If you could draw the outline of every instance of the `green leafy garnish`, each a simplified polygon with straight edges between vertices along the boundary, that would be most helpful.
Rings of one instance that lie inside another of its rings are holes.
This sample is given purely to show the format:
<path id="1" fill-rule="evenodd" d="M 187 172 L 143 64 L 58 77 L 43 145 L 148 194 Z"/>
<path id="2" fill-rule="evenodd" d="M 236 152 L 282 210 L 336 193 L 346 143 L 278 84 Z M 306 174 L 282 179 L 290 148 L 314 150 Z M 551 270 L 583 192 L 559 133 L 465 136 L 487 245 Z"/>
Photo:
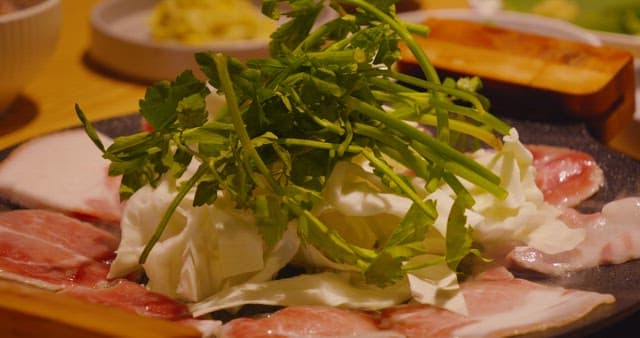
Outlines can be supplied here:
<path id="1" fill-rule="evenodd" d="M 404 265 L 413 257 L 429 252 L 424 240 L 438 215 L 433 201 L 427 200 L 412 182 L 413 175 L 424 180 L 427 193 L 447 184 L 457 196 L 448 222 L 446 250 L 441 259 L 454 269 L 465 256 L 472 252 L 470 232 L 466 226 L 465 210 L 473 205 L 473 199 L 459 179 L 464 179 L 503 199 L 508 194 L 499 185 L 499 177 L 464 154 L 468 145 L 484 144 L 500 148 L 500 135 L 508 133 L 510 127 L 487 112 L 486 100 L 473 91 L 479 87 L 477 79 L 462 81 L 441 81 L 422 49 L 413 39 L 412 33 L 425 34 L 427 28 L 403 23 L 395 16 L 394 1 L 333 0 L 329 1 L 299 0 L 264 0 L 263 13 L 275 19 L 283 15 L 290 18 L 272 36 L 270 57 L 245 62 L 217 53 L 198 53 L 196 59 L 209 84 L 226 98 L 226 107 L 209 119 L 204 103 L 209 91 L 205 83 L 187 70 L 172 82 L 161 82 L 150 87 L 140 105 L 142 115 L 155 130 L 119 138 L 103 153 L 111 162 L 111 175 L 123 175 L 121 195 L 126 198 L 145 185 L 157 186 L 165 174 L 182 178 L 179 192 L 140 257 L 140 263 L 144 263 L 176 207 L 188 192 L 195 191 L 195 205 L 213 204 L 221 192 L 231 196 L 237 208 L 253 210 L 259 232 L 268 246 L 276 245 L 291 221 L 296 221 L 298 234 L 304 244 L 314 246 L 335 262 L 350 264 L 359 268 L 368 282 L 383 286 L 401 280 L 408 268 Z M 330 224 L 325 224 L 311 212 L 319 202 L 327 180 L 338 161 L 356 161 L 366 160 L 388 189 L 413 201 L 411 209 L 385 242 L 372 247 L 361 247 L 344 239 Z M 399 56 L 399 43 L 404 43 L 415 55 L 425 75 L 423 79 L 396 72 L 393 67 Z M 316 20 L 327 3 L 336 11 L 337 17 L 314 28 Z M 78 107 L 78 113 L 88 133 L 99 148 L 103 145 Z"/>

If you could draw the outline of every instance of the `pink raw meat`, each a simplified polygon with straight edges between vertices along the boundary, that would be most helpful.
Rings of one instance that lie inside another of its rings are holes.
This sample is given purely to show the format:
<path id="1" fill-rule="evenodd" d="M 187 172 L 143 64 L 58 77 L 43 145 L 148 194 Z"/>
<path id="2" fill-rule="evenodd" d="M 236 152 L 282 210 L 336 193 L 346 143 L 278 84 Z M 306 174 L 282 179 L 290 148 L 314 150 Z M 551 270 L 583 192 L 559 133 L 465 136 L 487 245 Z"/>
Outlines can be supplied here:
<path id="1" fill-rule="evenodd" d="M 536 169 L 536 184 L 544 194 L 545 201 L 555 205 L 569 207 L 577 205 L 597 192 L 604 182 L 603 172 L 591 155 L 567 148 L 541 145 L 528 145 L 527 148 L 533 153 L 533 164 Z"/>
<path id="2" fill-rule="evenodd" d="M 200 331 L 204 337 L 213 337 L 221 325 L 219 321 L 203 319 L 196 319 L 192 317 L 186 305 L 164 295 L 150 291 L 138 284 L 127 280 L 119 280 L 109 287 L 88 287 L 75 285 L 67 287 L 58 293 L 60 294 L 70 296 L 96 304 L 119 308 L 142 316 L 174 321 L 184 325 L 192 327 Z"/>
<path id="3" fill-rule="evenodd" d="M 608 203 L 603 208 L 602 212 L 591 214 L 582 214 L 572 209 L 564 210 L 563 219 L 570 227 L 586 229 L 586 239 L 574 249 L 557 254 L 546 254 L 530 247 L 517 247 L 508 255 L 508 259 L 515 265 L 547 274 L 559 275 L 566 272 L 579 270 L 604 264 L 618 264 L 634 259 L 640 258 L 640 197 L 623 199 Z"/>
<path id="4" fill-rule="evenodd" d="M 105 287 L 99 287 L 71 286 L 64 289 L 58 293 L 86 300 L 92 303 L 106 305 L 121 308 L 144 316 L 170 320 L 189 319 L 191 316 L 186 305 L 161 294 L 150 291 L 137 283 L 125 280 L 118 280 L 113 286 Z"/>
<path id="5" fill-rule="evenodd" d="M 119 222 L 122 212 L 122 208 L 119 198 L 120 177 L 108 177 L 109 160 L 103 159 L 101 153 L 82 130 L 69 130 L 40 137 L 27 142 L 15 149 L 0 165 L 0 198 L 8 200 L 23 207 L 49 209 L 111 222 Z M 103 141 L 108 144 L 112 141 L 103 135 Z"/>
<path id="6" fill-rule="evenodd" d="M 474 280 L 464 282 L 461 286 L 469 311 L 468 316 L 452 312 L 430 305 L 402 305 L 383 310 L 380 317 L 369 313 L 327 307 L 311 306 L 289 307 L 263 318 L 244 318 L 236 319 L 224 325 L 221 331 L 222 338 L 248 337 L 425 337 L 435 338 L 444 337 L 498 337 L 529 333 L 561 326 L 576 321 L 600 305 L 614 302 L 614 297 L 609 295 L 542 285 L 516 278 L 502 266 L 482 274 Z"/>
<path id="7" fill-rule="evenodd" d="M 57 244 L 47 241 L 29 234 L 22 233 L 5 227 L 0 227 L 0 277 L 14 280 L 51 289 L 55 289 L 74 284 L 93 286 L 105 280 L 109 269 L 107 264 L 96 261 Z"/>
<path id="8" fill-rule="evenodd" d="M 382 316 L 381 327 L 397 331 L 409 337 L 428 337 L 432 338 L 447 337 L 502 337 L 529 333 L 565 325 L 583 317 L 599 305 L 614 302 L 614 296 L 604 294 L 546 286 L 515 278 L 505 268 L 498 268 L 488 275 L 463 283 L 461 286 L 469 311 L 468 317 L 428 305 L 407 305 L 390 308 L 383 311 Z"/>
<path id="9" fill-rule="evenodd" d="M 283 309 L 263 318 L 242 318 L 236 319 L 224 325 L 221 331 L 220 338 L 238 338 L 250 337 L 254 338 L 295 337 L 403 337 L 397 333 L 389 331 L 383 331 L 378 328 L 375 318 L 362 312 L 330 307 L 314 306 L 297 306 Z"/>
<path id="10" fill-rule="evenodd" d="M 66 248 L 76 253 L 98 261 L 108 261 L 115 258 L 115 251 L 119 244 L 119 239 L 113 235 L 88 223 L 84 222 L 57 212 L 34 209 L 24 209 L 4 212 L 0 212 L 0 228 L 6 228 L 41 239 Z"/>

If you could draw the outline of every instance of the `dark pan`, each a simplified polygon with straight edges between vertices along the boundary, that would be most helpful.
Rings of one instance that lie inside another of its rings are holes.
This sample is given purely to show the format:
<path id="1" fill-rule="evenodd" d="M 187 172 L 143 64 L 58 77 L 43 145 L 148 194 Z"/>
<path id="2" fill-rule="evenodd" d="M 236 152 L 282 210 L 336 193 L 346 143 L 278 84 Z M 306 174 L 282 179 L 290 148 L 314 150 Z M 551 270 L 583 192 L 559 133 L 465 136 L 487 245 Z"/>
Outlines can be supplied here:
<path id="1" fill-rule="evenodd" d="M 619 338 L 636 337 L 640 328 L 640 259 L 623 264 L 603 266 L 572 273 L 566 276 L 552 278 L 531 274 L 521 273 L 517 275 L 542 283 L 613 294 L 616 298 L 615 304 L 600 307 L 583 319 L 562 328 L 549 330 L 527 337 L 588 337 L 595 338 L 614 337 Z M 582 212 L 592 212 L 599 211 L 603 204 L 618 198 L 640 194 L 640 162 L 613 151 L 595 140 L 589 133 L 584 125 L 578 122 L 565 122 L 558 124 L 551 124 L 539 122 L 508 119 L 507 121 L 518 129 L 522 142 L 528 144 L 543 144 L 567 147 L 589 153 L 595 158 L 605 173 L 605 186 L 594 196 L 579 207 Z M 136 114 L 95 122 L 97 129 L 112 137 L 134 133 L 140 130 L 140 117 Z M 0 209 L 10 209 L 16 207 L 0 200 Z M 4 159 L 12 149 L 0 150 L 0 161 Z"/>

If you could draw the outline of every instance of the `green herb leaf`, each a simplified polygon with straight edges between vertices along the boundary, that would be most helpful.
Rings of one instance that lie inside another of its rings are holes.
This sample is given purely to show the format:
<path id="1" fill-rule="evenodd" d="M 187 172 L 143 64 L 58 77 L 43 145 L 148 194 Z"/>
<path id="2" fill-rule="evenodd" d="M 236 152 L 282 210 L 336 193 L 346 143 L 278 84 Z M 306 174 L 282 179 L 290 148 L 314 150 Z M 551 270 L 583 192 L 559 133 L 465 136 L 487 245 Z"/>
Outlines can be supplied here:
<path id="1" fill-rule="evenodd" d="M 255 213 L 258 229 L 266 243 L 269 247 L 273 247 L 281 238 L 287 228 L 289 217 L 287 213 L 280 200 L 274 196 L 270 195 L 261 195 L 256 197 Z"/>
<path id="2" fill-rule="evenodd" d="M 424 210 L 414 203 L 403 218 L 399 225 L 394 230 L 385 244 L 385 248 L 389 248 L 415 242 L 421 243 L 424 239 L 429 227 L 433 225 L 434 219 L 433 215 L 427 214 Z M 431 201 L 429 207 L 433 209 L 433 213 L 437 213 L 434 205 Z"/>
<path id="3" fill-rule="evenodd" d="M 290 8 L 285 15 L 291 18 L 289 21 L 281 25 L 272 35 L 272 39 L 269 46 L 271 54 L 275 56 L 286 55 L 294 49 L 307 37 L 313 26 L 318 16 L 323 9 L 323 2 L 321 1 L 314 3 L 314 1 L 289 1 Z M 263 8 L 263 12 L 270 13 L 274 17 L 274 1 L 265 1 Z"/>
<path id="4" fill-rule="evenodd" d="M 465 213 L 466 209 L 465 205 L 467 202 L 462 198 L 457 198 L 454 202 L 448 217 L 446 239 L 446 261 L 451 270 L 456 271 L 458 265 L 470 252 L 472 244 L 471 231 L 466 225 L 466 218 Z"/>
<path id="5" fill-rule="evenodd" d="M 83 126 L 85 131 L 88 136 L 101 152 L 105 153 L 105 147 L 100 139 L 98 134 L 96 130 L 90 122 L 78 104 L 76 104 L 75 107 L 76 114 L 81 122 Z"/>
<path id="6" fill-rule="evenodd" d="M 155 130 L 161 130 L 171 125 L 177 118 L 177 111 L 179 103 L 188 96 L 197 95 L 204 97 L 209 92 L 204 83 L 197 79 L 191 71 L 185 71 L 176 78 L 174 82 L 162 81 L 157 83 L 147 89 L 144 99 L 140 101 L 140 111 L 142 115 L 151 125 Z M 194 102 L 184 102 L 182 108 L 184 109 Z M 190 122 L 189 117 L 184 122 Z M 193 98 L 189 100 L 195 101 Z"/>
<path id="7" fill-rule="evenodd" d="M 217 195 L 219 188 L 219 184 L 215 181 L 202 181 L 198 183 L 194 199 L 194 206 L 201 206 L 207 204 L 213 204 L 217 199 Z"/>
<path id="8" fill-rule="evenodd" d="M 187 128 L 192 128 L 200 126 L 207 122 L 208 117 L 208 113 L 206 109 L 206 103 L 205 98 L 201 93 L 197 93 L 185 97 L 179 101 L 176 109 L 178 125 Z"/>
<path id="9" fill-rule="evenodd" d="M 412 37 L 413 32 L 425 33 L 427 28 L 403 24 L 395 13 L 394 0 L 264 0 L 262 12 L 274 19 L 288 18 L 272 36 L 270 43 L 271 57 L 246 61 L 215 53 L 196 53 L 195 58 L 209 85 L 225 97 L 227 105 L 211 119 L 205 103 L 209 88 L 190 71 L 185 71 L 173 81 L 160 81 L 149 88 L 140 104 L 141 113 L 155 131 L 117 138 L 107 150 L 78 106 L 76 111 L 90 138 L 111 162 L 110 175 L 122 175 L 121 196 L 126 198 L 145 185 L 157 186 L 165 175 L 183 178 L 178 192 L 140 258 L 143 263 L 180 201 L 195 189 L 195 206 L 214 203 L 221 192 L 233 199 L 236 208 L 250 210 L 255 214 L 259 233 L 270 247 L 277 244 L 291 221 L 298 221 L 298 236 L 305 245 L 313 245 L 332 261 L 356 266 L 371 284 L 388 285 L 401 279 L 409 268 L 404 264 L 429 250 L 425 246 L 434 230 L 430 228 L 437 215 L 434 202 L 424 199 L 409 172 L 425 180 L 426 191 L 433 191 L 446 184 L 455 192 L 456 199 L 448 220 L 445 260 L 454 270 L 465 256 L 474 252 L 464 213 L 474 201 L 459 179 L 465 180 L 501 198 L 508 193 L 500 187 L 498 176 L 466 155 L 467 145 L 483 143 L 497 148 L 501 146 L 500 136 L 509 133 L 509 126 L 487 112 L 488 102 L 475 92 L 482 83 L 476 79 L 461 81 L 441 80 L 420 46 Z M 358 161 L 367 160 L 385 186 L 414 202 L 409 211 L 383 244 L 374 248 L 363 248 L 348 241 L 312 214 L 338 161 Z M 393 66 L 400 56 L 398 45 L 403 42 L 415 56 L 424 74 L 423 78 L 396 73 Z M 338 15 L 325 23 L 315 22 L 328 2 Z M 434 137 L 412 123 L 423 123 L 436 132 Z M 194 173 L 187 168 L 196 164 L 199 169 Z"/>
<path id="10" fill-rule="evenodd" d="M 367 268 L 364 273 L 367 283 L 374 284 L 383 287 L 395 283 L 404 277 L 404 273 L 402 269 L 402 260 L 397 257 L 395 257 L 389 252 L 385 250 L 381 252 L 371 264 Z"/>

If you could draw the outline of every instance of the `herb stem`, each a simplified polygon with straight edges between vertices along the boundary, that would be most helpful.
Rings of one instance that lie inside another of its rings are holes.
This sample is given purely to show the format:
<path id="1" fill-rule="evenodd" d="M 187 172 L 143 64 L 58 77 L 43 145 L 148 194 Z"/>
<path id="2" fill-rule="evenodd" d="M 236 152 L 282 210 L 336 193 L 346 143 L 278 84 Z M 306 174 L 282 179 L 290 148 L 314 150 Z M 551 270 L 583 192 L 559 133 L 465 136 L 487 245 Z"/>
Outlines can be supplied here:
<path id="1" fill-rule="evenodd" d="M 488 169 L 459 152 L 447 144 L 434 139 L 423 132 L 390 115 L 379 109 L 354 97 L 351 96 L 344 99 L 352 108 L 361 112 L 400 132 L 424 147 L 430 149 L 429 152 L 438 154 L 447 162 L 452 161 L 458 165 L 448 167 L 454 169 L 464 170 L 465 177 L 474 183 L 478 183 L 482 182 L 484 188 L 493 193 L 497 193 L 497 196 L 505 196 L 506 192 L 497 185 L 501 179 Z M 490 182 L 491 187 L 483 184 L 486 182 Z"/>
<path id="2" fill-rule="evenodd" d="M 219 53 L 214 55 L 214 61 L 219 72 L 221 90 L 224 92 L 231 119 L 243 148 L 243 152 L 252 158 L 258 170 L 267 180 L 272 189 L 280 194 L 281 188 L 272 176 L 270 171 L 262 159 L 253 145 L 249 136 L 240 112 L 239 105 L 233 87 L 229 73 L 227 62 L 227 56 Z"/>
<path id="3" fill-rule="evenodd" d="M 463 121 L 457 120 L 449 120 L 451 130 L 471 136 L 483 142 L 487 145 L 495 149 L 500 149 L 502 146 L 502 142 L 494 134 L 487 130 Z M 436 118 L 432 115 L 424 115 L 419 118 L 419 122 L 422 124 L 432 126 L 436 126 L 437 124 Z"/>
<path id="4" fill-rule="evenodd" d="M 392 77 L 403 83 L 426 89 L 437 91 L 456 97 L 457 97 L 470 103 L 475 109 L 465 108 L 469 111 L 467 116 L 486 123 L 500 133 L 504 135 L 508 134 L 511 127 L 503 121 L 491 114 L 489 114 L 478 97 L 474 94 L 466 91 L 435 84 L 431 82 L 408 75 L 396 72 L 392 72 Z M 459 110 L 466 107 L 455 105 Z M 376 82 L 380 80 L 372 80 Z"/>
<path id="5" fill-rule="evenodd" d="M 139 264 L 144 264 L 146 261 L 152 249 L 159 240 L 167 226 L 169 221 L 177 208 L 187 194 L 195 185 L 198 180 L 208 171 L 208 167 L 205 163 L 201 165 L 191 178 L 182 186 L 165 211 L 162 218 L 157 226 L 155 231 L 152 236 L 146 244 L 139 258 Z"/>
<path id="6" fill-rule="evenodd" d="M 407 45 L 407 46 L 414 55 L 426 77 L 429 80 L 439 84 L 440 80 L 438 75 L 435 69 L 429 60 L 421 46 L 417 43 L 405 26 L 395 17 L 393 17 L 385 13 L 369 2 L 360 0 L 340 0 L 341 2 L 358 7 L 372 14 L 393 29 Z"/>
<path id="7" fill-rule="evenodd" d="M 279 139 L 277 143 L 284 145 L 305 147 L 319 149 L 331 151 L 338 151 L 343 144 L 337 144 L 319 141 L 315 141 L 307 139 L 286 138 L 284 139 Z M 355 145 L 348 145 L 344 150 L 345 152 L 352 153 L 358 153 L 362 152 L 363 148 L 359 146 Z"/>
<path id="8" fill-rule="evenodd" d="M 398 186 L 402 192 L 421 208 L 429 218 L 428 222 L 432 224 L 437 216 L 437 213 L 435 209 L 429 207 L 415 191 L 415 190 L 404 181 L 385 163 L 377 157 L 370 151 L 367 150 L 362 152 L 363 156 L 374 166 L 380 170 Z"/>
<path id="9" fill-rule="evenodd" d="M 311 212 L 300 207 L 296 202 L 285 196 L 283 199 L 284 203 L 299 217 L 303 217 L 311 223 L 308 225 L 315 236 L 305 236 L 305 238 L 319 248 L 325 247 L 330 244 L 334 249 L 339 249 L 338 253 L 332 255 L 340 261 L 354 264 L 364 271 L 369 266 L 368 262 L 376 257 L 376 253 L 372 250 L 366 249 L 352 245 L 347 242 L 334 230 L 329 228 L 314 215 Z M 330 252 L 335 250 L 326 250 Z"/>

